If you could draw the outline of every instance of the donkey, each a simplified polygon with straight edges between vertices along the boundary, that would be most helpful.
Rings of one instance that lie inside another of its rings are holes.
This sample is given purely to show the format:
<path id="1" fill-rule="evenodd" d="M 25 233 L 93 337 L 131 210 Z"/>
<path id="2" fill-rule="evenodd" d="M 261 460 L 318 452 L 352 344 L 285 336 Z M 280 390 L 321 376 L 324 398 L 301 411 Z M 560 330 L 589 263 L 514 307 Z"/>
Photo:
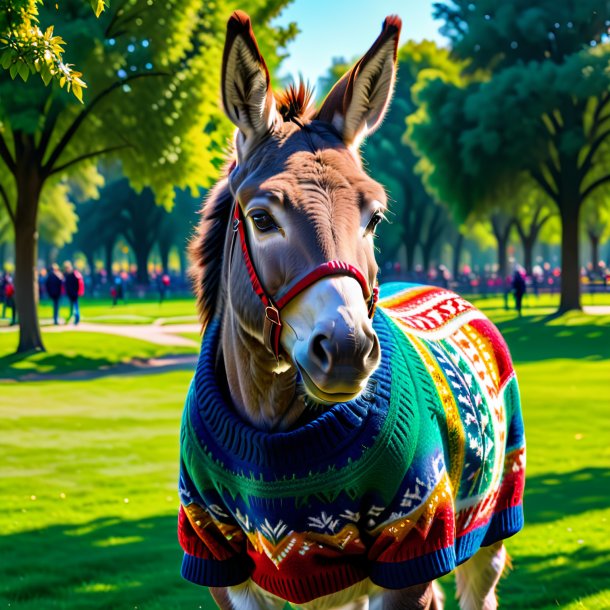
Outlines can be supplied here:
<path id="1" fill-rule="evenodd" d="M 318 110 L 312 106 L 310 93 L 301 83 L 276 97 L 247 15 L 237 10 L 229 19 L 222 68 L 222 100 L 225 112 L 238 129 L 226 173 L 207 196 L 191 253 L 203 334 L 200 358 L 186 403 L 181 434 L 179 541 L 185 552 L 181 574 L 190 581 L 208 587 L 221 610 L 282 609 L 285 603 L 304 609 L 442 609 L 443 595 L 434 580 L 455 568 L 459 601 L 464 610 L 496 609 L 495 587 L 508 559 L 502 540 L 522 529 L 524 447 L 518 390 L 507 347 L 493 325 L 469 303 L 447 290 L 403 283 L 377 287 L 374 238 L 388 206 L 384 189 L 364 171 L 357 147 L 381 122 L 393 90 L 401 19 L 388 16 L 376 41 L 358 63 L 339 80 Z"/>

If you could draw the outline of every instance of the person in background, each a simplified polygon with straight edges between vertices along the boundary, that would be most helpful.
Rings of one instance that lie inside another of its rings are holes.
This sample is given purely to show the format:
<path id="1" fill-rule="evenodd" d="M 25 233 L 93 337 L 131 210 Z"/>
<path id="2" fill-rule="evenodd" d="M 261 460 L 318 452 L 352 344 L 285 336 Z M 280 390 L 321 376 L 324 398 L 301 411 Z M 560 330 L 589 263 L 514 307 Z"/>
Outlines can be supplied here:
<path id="1" fill-rule="evenodd" d="M 5 270 L 0 277 L 0 302 L 2 306 L 2 318 L 5 318 L 7 303 L 6 305 L 5 287 L 6 289 L 8 275 Z"/>
<path id="2" fill-rule="evenodd" d="M 71 262 L 67 261 L 64 264 L 64 273 L 65 291 L 70 303 L 70 313 L 66 321 L 69 321 L 74 314 L 74 324 L 76 325 L 80 322 L 79 298 L 84 295 L 84 280 L 82 274 L 72 266 Z"/>
<path id="3" fill-rule="evenodd" d="M 54 262 L 48 271 L 45 284 L 46 291 L 53 304 L 53 320 L 55 325 L 59 324 L 58 318 L 59 312 L 59 302 L 62 292 L 63 276 L 60 271 L 59 266 Z"/>
<path id="4" fill-rule="evenodd" d="M 516 310 L 520 318 L 523 312 L 521 312 L 523 295 L 525 294 L 526 290 L 526 284 L 524 276 L 520 268 L 517 267 L 514 272 L 512 282 L 512 288 L 514 293 Z"/>
<path id="5" fill-rule="evenodd" d="M 157 284 L 159 292 L 159 303 L 161 303 L 165 300 L 166 293 L 170 285 L 170 279 L 169 274 L 165 273 L 157 276 Z"/>
<path id="6" fill-rule="evenodd" d="M 15 293 L 15 289 L 12 277 L 10 275 L 6 275 L 5 279 L 4 296 L 4 302 L 5 306 L 11 309 L 11 320 L 10 325 L 12 326 L 16 324 L 16 312 Z M 3 318 L 4 316 L 4 310 L 3 312 Z"/>

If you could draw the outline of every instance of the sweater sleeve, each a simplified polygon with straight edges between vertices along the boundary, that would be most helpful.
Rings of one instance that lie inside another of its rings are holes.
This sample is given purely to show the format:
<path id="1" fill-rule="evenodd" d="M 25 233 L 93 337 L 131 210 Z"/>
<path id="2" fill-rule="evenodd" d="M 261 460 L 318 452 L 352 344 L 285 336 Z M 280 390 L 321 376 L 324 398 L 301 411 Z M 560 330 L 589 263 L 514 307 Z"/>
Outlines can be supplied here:
<path id="1" fill-rule="evenodd" d="M 251 561 L 246 552 L 246 539 L 244 533 L 230 518 L 219 520 L 212 515 L 205 502 L 194 490 L 187 475 L 182 471 L 180 478 L 180 495 L 181 501 L 178 520 L 178 540 L 184 552 L 181 573 L 186 580 L 202 586 L 224 587 L 237 585 L 248 580 L 252 570 Z"/>
<path id="2" fill-rule="evenodd" d="M 184 578 L 198 585 L 220 587 L 233 586 L 249 580 L 251 570 L 249 559 L 246 554 L 236 553 L 229 543 L 223 536 L 219 529 L 209 522 L 205 523 L 195 517 L 205 512 L 198 505 L 192 504 L 185 508 L 182 504 L 179 511 L 178 528 L 178 535 L 180 544 L 184 551 L 181 573 Z M 190 520 L 195 518 L 194 523 Z"/>

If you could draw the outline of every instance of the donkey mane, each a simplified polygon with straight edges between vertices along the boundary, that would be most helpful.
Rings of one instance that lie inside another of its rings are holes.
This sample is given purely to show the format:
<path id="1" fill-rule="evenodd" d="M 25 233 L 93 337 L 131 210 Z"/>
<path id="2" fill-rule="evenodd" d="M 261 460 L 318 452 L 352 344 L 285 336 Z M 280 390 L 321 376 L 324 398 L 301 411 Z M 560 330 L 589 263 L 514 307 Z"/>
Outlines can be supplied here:
<path id="1" fill-rule="evenodd" d="M 291 84 L 282 92 L 275 94 L 275 98 L 278 112 L 286 122 L 301 118 L 308 118 L 313 113 L 314 109 L 312 104 L 313 92 L 313 88 L 306 84 L 301 80 L 298 85 Z"/>
<path id="2" fill-rule="evenodd" d="M 221 280 L 223 250 L 228 229 L 233 199 L 228 184 L 227 178 L 218 181 L 205 198 L 200 214 L 200 220 L 195 234 L 189 244 L 189 255 L 191 266 L 189 273 L 197 298 L 197 305 L 202 326 L 202 332 L 215 314 Z M 229 166 L 225 166 L 224 171 L 225 176 L 229 171 Z"/>

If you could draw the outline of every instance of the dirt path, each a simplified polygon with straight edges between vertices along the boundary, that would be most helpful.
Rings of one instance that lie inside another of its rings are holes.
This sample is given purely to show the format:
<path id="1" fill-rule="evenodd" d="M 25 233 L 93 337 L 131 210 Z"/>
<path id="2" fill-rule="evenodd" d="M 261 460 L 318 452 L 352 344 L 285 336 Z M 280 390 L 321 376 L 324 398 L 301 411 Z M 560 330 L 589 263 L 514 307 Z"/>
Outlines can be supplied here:
<path id="1" fill-rule="evenodd" d="M 605 306 L 599 305 L 601 306 L 587 306 L 583 307 L 584 312 L 588 314 L 595 315 L 610 315 L 610 306 Z"/>
<path id="2" fill-rule="evenodd" d="M 99 324 L 88 322 L 82 322 L 77 325 L 70 324 L 55 326 L 45 326 L 44 331 L 48 333 L 65 332 L 90 332 L 114 335 L 145 341 L 159 345 L 198 347 L 200 342 L 179 335 L 179 333 L 191 333 L 196 334 L 200 332 L 200 325 L 196 323 L 159 325 L 127 324 L 123 325 L 111 324 Z M 18 326 L 0 328 L 0 332 L 17 332 Z"/>

